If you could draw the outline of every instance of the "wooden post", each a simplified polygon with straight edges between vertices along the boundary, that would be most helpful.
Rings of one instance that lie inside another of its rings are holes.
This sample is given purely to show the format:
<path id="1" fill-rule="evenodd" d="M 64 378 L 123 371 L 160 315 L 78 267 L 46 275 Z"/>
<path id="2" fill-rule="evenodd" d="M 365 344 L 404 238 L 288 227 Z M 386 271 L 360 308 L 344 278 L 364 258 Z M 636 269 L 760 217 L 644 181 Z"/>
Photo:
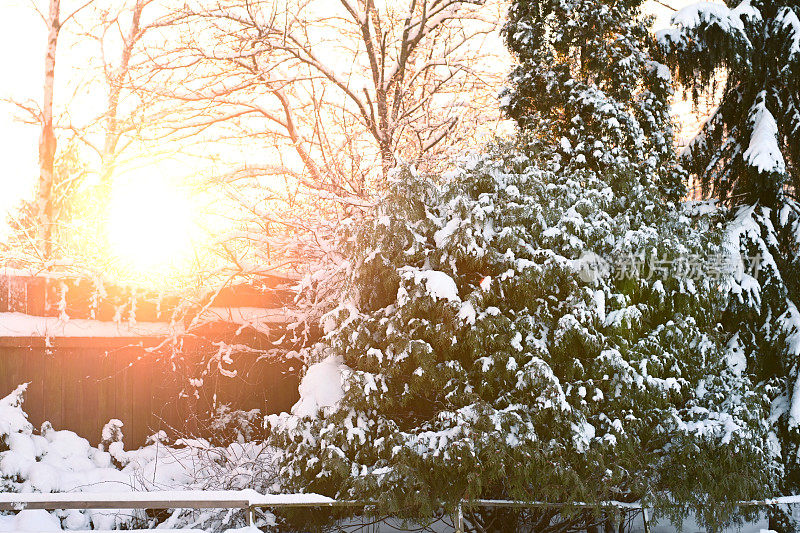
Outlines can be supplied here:
<path id="1" fill-rule="evenodd" d="M 455 533 L 464 533 L 464 522 L 463 509 L 462 502 L 459 502 L 457 507 L 456 518 L 456 522 L 455 527 L 456 525 Z"/>

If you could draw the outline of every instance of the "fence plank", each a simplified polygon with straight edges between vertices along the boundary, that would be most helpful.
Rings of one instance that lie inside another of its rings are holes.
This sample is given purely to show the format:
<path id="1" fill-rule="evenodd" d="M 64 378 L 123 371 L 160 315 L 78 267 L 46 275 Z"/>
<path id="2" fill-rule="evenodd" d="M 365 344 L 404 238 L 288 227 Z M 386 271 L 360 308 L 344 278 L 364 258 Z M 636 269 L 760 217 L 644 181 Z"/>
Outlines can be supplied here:
<path id="1" fill-rule="evenodd" d="M 46 418 L 46 411 L 48 403 L 48 398 L 44 390 L 45 362 L 45 349 L 34 349 L 33 347 L 12 350 L 9 356 L 16 357 L 23 357 L 23 380 L 29 383 L 25 396 L 26 401 L 25 410 L 34 426 L 39 427 Z M 11 384 L 5 389 L 8 391 L 12 390 L 17 385 Z M 19 352 L 24 350 L 24 354 Z"/>
<path id="2" fill-rule="evenodd" d="M 15 346 L 8 338 L 0 337 L 0 397 L 9 393 L 21 383 L 30 382 L 23 406 L 35 428 L 47 420 L 57 429 L 66 429 L 74 431 L 94 444 L 99 443 L 102 427 L 112 418 L 122 419 L 126 448 L 141 447 L 147 437 L 160 429 L 165 429 L 170 437 L 192 434 L 193 415 L 204 414 L 211 405 L 206 399 L 180 398 L 179 393 L 187 383 L 181 370 L 174 370 L 168 356 L 160 358 L 127 340 L 121 345 L 118 338 L 108 338 L 109 345 L 104 347 L 101 338 L 91 338 L 83 347 L 75 339 L 48 349 L 42 339 L 18 338 Z M 220 400 L 230 403 L 233 409 L 259 408 L 266 414 L 288 409 L 297 399 L 298 377 L 296 373 L 284 374 L 290 363 L 264 361 L 254 365 L 257 353 L 236 354 L 233 358 L 241 363 L 242 373 L 235 378 L 221 378 Z M 207 388 L 214 385 L 209 378 Z"/>
<path id="3" fill-rule="evenodd" d="M 44 376 L 43 383 L 43 394 L 46 395 L 46 400 L 44 418 L 50 422 L 56 428 L 63 427 L 64 417 L 64 405 L 63 374 L 62 365 L 64 358 L 51 349 L 45 349 L 42 360 L 42 364 Z"/>
<path id="4" fill-rule="evenodd" d="M 102 427 L 110 420 L 116 417 L 116 380 L 114 374 L 114 368 L 113 359 L 106 350 L 98 358 L 98 373 L 94 375 L 94 383 L 96 387 L 98 398 L 98 404 L 99 422 L 97 430 L 102 431 Z"/>

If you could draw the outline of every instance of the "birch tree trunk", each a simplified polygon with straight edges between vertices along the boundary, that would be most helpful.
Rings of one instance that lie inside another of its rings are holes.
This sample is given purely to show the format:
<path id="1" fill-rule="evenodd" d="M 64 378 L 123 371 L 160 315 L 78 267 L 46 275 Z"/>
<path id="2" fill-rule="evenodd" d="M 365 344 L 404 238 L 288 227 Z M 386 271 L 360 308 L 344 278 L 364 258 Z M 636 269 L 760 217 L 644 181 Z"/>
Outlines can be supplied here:
<path id="1" fill-rule="evenodd" d="M 53 122 L 53 102 L 55 71 L 55 61 L 57 42 L 60 26 L 59 16 L 60 10 L 60 0 L 50 0 L 47 24 L 48 33 L 45 59 L 43 100 L 41 121 L 42 129 L 39 144 L 39 154 L 40 174 L 39 178 L 37 203 L 39 231 L 38 233 L 41 259 L 46 261 L 52 258 L 52 225 L 53 209 L 52 192 L 54 177 L 54 163 L 56 148 L 56 141 Z"/>
<path id="2" fill-rule="evenodd" d="M 101 157 L 101 180 L 104 190 L 104 194 L 108 194 L 110 190 L 110 182 L 115 169 L 116 159 L 118 155 L 117 149 L 121 136 L 123 135 L 119 113 L 120 101 L 126 78 L 129 74 L 130 64 L 134 49 L 143 33 L 140 24 L 142 13 L 149 0 L 136 0 L 130 12 L 131 22 L 127 33 L 122 42 L 118 66 L 106 75 L 109 93 L 105 121 L 105 133 Z"/>

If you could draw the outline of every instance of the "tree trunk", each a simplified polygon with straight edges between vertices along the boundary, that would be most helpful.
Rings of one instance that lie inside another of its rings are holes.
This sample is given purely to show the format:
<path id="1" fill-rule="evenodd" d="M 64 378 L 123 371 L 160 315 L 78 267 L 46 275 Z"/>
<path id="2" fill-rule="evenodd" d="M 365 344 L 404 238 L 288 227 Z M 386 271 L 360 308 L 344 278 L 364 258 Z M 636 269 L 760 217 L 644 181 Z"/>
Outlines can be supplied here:
<path id="1" fill-rule="evenodd" d="M 396 165 L 396 161 L 391 146 L 390 142 L 381 142 L 379 147 L 381 155 L 381 163 L 382 177 L 386 179 L 389 173 Z"/>
<path id="2" fill-rule="evenodd" d="M 53 101 L 55 70 L 55 59 L 58 35 L 60 27 L 59 17 L 60 7 L 60 0 L 50 0 L 49 8 L 47 45 L 45 59 L 44 85 L 41 124 L 42 128 L 39 144 L 39 155 L 40 173 L 38 187 L 37 204 L 39 232 L 39 242 L 41 259 L 46 261 L 52 258 L 53 248 L 52 240 L 53 210 L 52 191 L 54 178 L 54 164 L 56 148 L 56 141 L 53 122 Z"/>
<path id="3" fill-rule="evenodd" d="M 117 154 L 117 146 L 121 136 L 119 114 L 119 105 L 124 83 L 129 74 L 130 63 L 134 47 L 141 36 L 140 31 L 141 16 L 145 5 L 144 0 L 137 0 L 131 11 L 131 24 L 127 35 L 123 42 L 120 56 L 119 65 L 107 78 L 109 93 L 106 113 L 105 134 L 102 155 L 102 167 L 100 180 L 105 186 L 105 193 L 109 192 L 111 187 L 110 183 L 114 172 Z M 102 199 L 107 202 L 108 197 Z"/>

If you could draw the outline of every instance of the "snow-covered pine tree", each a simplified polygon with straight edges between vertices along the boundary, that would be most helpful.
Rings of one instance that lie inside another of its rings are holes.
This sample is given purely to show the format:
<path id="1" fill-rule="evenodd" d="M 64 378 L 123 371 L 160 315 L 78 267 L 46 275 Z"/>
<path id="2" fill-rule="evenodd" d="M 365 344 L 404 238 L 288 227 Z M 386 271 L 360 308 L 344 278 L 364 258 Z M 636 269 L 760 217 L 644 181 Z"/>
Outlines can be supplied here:
<path id="1" fill-rule="evenodd" d="M 800 3 L 795 1 L 754 0 L 727 4 L 698 3 L 682 9 L 673 18 L 674 27 L 658 34 L 667 60 L 681 83 L 698 95 L 720 80 L 724 85 L 720 104 L 682 155 L 686 166 L 698 179 L 706 196 L 720 200 L 728 210 L 728 244 L 739 264 L 761 267 L 750 275 L 740 267 L 736 281 L 731 284 L 725 326 L 731 334 L 730 351 L 748 360 L 749 367 L 768 388 L 773 407 L 771 416 L 781 447 L 780 453 L 785 471 L 778 489 L 788 494 L 800 491 L 800 465 L 798 454 L 800 442 L 800 316 L 796 307 L 800 297 L 800 211 L 796 196 L 800 182 Z"/>
<path id="2" fill-rule="evenodd" d="M 344 240 L 351 266 L 343 302 L 323 320 L 324 338 L 305 353 L 311 365 L 293 413 L 268 418 L 272 444 L 283 451 L 279 463 L 288 488 L 378 502 L 378 511 L 420 519 L 453 509 L 460 499 L 499 498 L 561 502 L 616 500 L 683 503 L 713 522 L 738 499 L 756 497 L 767 489 L 771 469 L 764 399 L 736 359 L 729 358 L 718 328 L 719 279 L 682 272 L 681 260 L 699 262 L 721 250 L 719 242 L 699 225 L 716 223 L 706 217 L 691 219 L 681 211 L 682 177 L 672 155 L 667 103 L 669 71 L 648 58 L 649 36 L 636 17 L 639 2 L 563 1 L 514 3 L 508 28 L 509 43 L 521 60 L 504 105 L 524 129 L 517 143 L 493 147 L 438 179 L 403 170 L 383 184 L 384 197 L 374 217 L 354 227 Z M 601 519 L 596 513 L 535 509 L 488 524 L 492 513 L 467 513 L 474 530 L 545 531 L 556 524 L 565 530 L 592 527 Z"/>
<path id="3" fill-rule="evenodd" d="M 294 415 L 271 416 L 272 444 L 283 450 L 281 474 L 289 489 L 319 492 L 341 498 L 378 500 L 380 512 L 416 517 L 434 516 L 441 506 L 450 511 L 460 498 L 507 498 L 558 502 L 614 500 L 680 501 L 714 511 L 715 505 L 756 496 L 766 487 L 764 428 L 761 395 L 752 393 L 747 377 L 731 364 L 704 313 L 717 293 L 712 279 L 692 281 L 672 272 L 618 279 L 612 274 L 594 276 L 586 257 L 632 257 L 650 264 L 701 254 L 711 244 L 659 198 L 655 188 L 636 184 L 645 177 L 630 168 L 605 178 L 591 171 L 564 174 L 538 168 L 529 151 L 505 148 L 475 160 L 445 187 L 409 172 L 395 177 L 375 219 L 354 230 L 351 246 L 352 273 L 346 301 L 325 320 L 326 336 L 306 354 L 324 367 L 338 369 L 343 389 L 334 402 L 309 400 L 315 385 L 309 384 Z M 524 523 L 501 522 L 510 530 L 543 530 L 551 521 L 582 528 L 595 521 L 594 514 L 562 515 L 550 509 L 516 517 Z M 623 198 L 614 188 L 623 185 L 630 192 Z"/>
<path id="4" fill-rule="evenodd" d="M 674 163 L 669 102 L 671 79 L 669 71 L 665 66 L 652 60 L 649 53 L 655 42 L 640 11 L 641 0 L 608 1 L 594 0 L 520 0 L 512 2 L 505 31 L 508 46 L 519 62 L 511 75 L 511 85 L 502 96 L 502 106 L 522 129 L 539 138 L 560 139 L 565 165 L 599 171 L 617 166 L 622 162 L 627 166 L 646 164 L 651 172 L 647 177 L 656 180 L 665 198 L 677 201 L 685 192 L 683 180 Z"/>
<path id="5" fill-rule="evenodd" d="M 672 21 L 676 27 L 660 31 L 658 37 L 668 63 L 677 74 L 677 79 L 696 96 L 712 88 L 715 83 L 724 83 L 720 104 L 704 124 L 700 133 L 685 150 L 683 156 L 685 167 L 699 177 L 705 194 L 735 205 L 781 206 L 789 188 L 791 198 L 800 183 L 800 84 L 800 5 L 794 0 L 748 0 L 727 2 L 729 6 L 704 2 L 688 6 L 674 15 Z"/>

